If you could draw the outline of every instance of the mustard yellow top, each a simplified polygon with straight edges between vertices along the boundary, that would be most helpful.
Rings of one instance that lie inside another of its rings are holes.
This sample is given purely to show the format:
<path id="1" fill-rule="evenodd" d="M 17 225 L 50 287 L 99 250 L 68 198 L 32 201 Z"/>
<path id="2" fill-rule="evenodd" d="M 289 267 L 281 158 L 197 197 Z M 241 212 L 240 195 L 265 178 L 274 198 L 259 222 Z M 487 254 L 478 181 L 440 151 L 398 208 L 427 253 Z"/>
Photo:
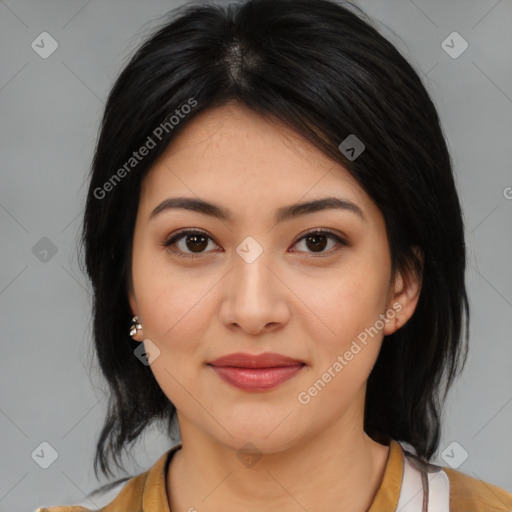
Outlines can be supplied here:
<path id="1" fill-rule="evenodd" d="M 149 470 L 128 480 L 117 496 L 106 506 L 102 508 L 102 512 L 170 512 L 169 503 L 166 487 L 166 479 L 168 464 L 174 453 L 182 447 L 180 443 L 163 454 Z M 494 485 L 482 481 L 450 468 L 442 467 L 450 480 L 450 512 L 512 512 L 512 494 Z M 390 449 L 382 480 L 368 512 L 395 512 L 397 507 L 402 483 L 403 468 L 405 455 L 399 442 L 393 440 L 390 444 Z M 81 506 L 59 506 L 55 507 L 38 508 L 36 512 L 87 512 L 91 510 Z"/>

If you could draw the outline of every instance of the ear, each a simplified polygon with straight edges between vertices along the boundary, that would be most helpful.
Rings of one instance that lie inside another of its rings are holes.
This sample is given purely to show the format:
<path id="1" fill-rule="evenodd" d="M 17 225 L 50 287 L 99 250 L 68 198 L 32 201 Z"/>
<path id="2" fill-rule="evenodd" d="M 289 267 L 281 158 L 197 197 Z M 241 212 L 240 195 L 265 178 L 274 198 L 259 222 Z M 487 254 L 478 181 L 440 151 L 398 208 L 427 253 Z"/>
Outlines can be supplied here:
<path id="1" fill-rule="evenodd" d="M 416 308 L 420 296 L 422 280 L 424 258 L 422 250 L 415 246 L 411 248 L 420 262 L 421 268 L 418 272 L 412 262 L 406 271 L 402 272 L 397 271 L 388 298 L 387 311 L 392 308 L 396 313 L 397 322 L 394 320 L 387 322 L 384 328 L 384 335 L 390 335 L 404 325 L 412 316 Z M 395 327 L 398 322 L 398 329 Z"/>

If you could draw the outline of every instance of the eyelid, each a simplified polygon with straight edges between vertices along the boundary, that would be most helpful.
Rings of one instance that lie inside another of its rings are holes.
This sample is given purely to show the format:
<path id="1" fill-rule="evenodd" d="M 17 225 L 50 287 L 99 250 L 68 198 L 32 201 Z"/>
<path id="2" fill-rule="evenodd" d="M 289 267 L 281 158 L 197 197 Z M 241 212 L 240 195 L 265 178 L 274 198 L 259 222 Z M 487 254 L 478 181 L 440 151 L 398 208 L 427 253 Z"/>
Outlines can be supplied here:
<path id="1" fill-rule="evenodd" d="M 203 256 L 208 254 L 208 252 L 196 253 L 184 253 L 174 250 L 171 248 L 177 241 L 189 234 L 198 234 L 203 235 L 211 240 L 217 245 L 219 245 L 212 236 L 205 231 L 199 228 L 183 228 L 165 239 L 163 243 L 160 245 L 169 250 L 177 256 L 192 259 L 203 257 Z M 349 246 L 350 244 L 345 235 L 337 232 L 328 228 L 313 228 L 303 233 L 299 234 L 296 239 L 291 245 L 294 246 L 307 236 L 311 234 L 324 234 L 335 240 L 339 246 Z M 305 253 L 310 257 L 318 258 L 319 257 L 328 256 L 339 249 L 331 250 L 321 253 Z M 294 252 L 305 252 L 303 251 L 291 251 Z"/>

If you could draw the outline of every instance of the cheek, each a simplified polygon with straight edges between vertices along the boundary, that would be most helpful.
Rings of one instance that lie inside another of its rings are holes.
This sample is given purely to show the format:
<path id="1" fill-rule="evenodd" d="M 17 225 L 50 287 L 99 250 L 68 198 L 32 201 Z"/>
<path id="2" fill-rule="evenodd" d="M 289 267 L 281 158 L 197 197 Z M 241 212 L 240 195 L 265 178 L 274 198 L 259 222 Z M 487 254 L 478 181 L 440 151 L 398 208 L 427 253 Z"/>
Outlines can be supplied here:
<path id="1" fill-rule="evenodd" d="M 181 268 L 171 264 L 171 256 L 162 249 L 154 250 L 155 241 L 144 240 L 139 243 L 139 250 L 134 250 L 133 265 L 134 286 L 136 291 L 138 307 L 144 324 L 144 335 L 159 345 L 171 345 L 178 339 L 186 340 L 194 338 L 193 334 L 198 330 L 205 315 L 201 314 L 205 303 L 204 299 L 215 282 L 214 276 L 204 274 L 194 268 Z"/>
<path id="2" fill-rule="evenodd" d="M 201 349 L 201 342 L 210 319 L 205 310 L 208 301 L 206 296 L 212 285 L 199 278 L 193 278 L 191 273 L 186 275 L 178 272 L 169 273 L 169 268 L 161 267 L 159 273 L 156 265 L 143 285 L 139 285 L 138 294 L 139 304 L 144 321 L 144 335 L 158 347 L 160 354 L 151 365 L 151 370 L 161 389 L 178 410 L 186 410 L 190 409 L 190 396 L 186 390 L 190 388 L 190 375 L 195 374 L 203 362 L 198 355 Z"/>
<path id="3" fill-rule="evenodd" d="M 317 416 L 327 418 L 330 410 L 342 410 L 361 388 L 367 379 L 379 354 L 383 337 L 381 321 L 377 324 L 385 308 L 388 278 L 388 270 L 384 260 L 378 265 L 369 253 L 366 257 L 355 258 L 348 264 L 322 279 L 312 279 L 310 285 L 315 281 L 314 293 L 299 296 L 307 296 L 306 304 L 315 315 L 310 315 L 309 332 L 310 339 L 315 340 L 314 349 L 314 364 L 308 384 L 309 388 L 300 389 L 306 393 L 305 400 L 311 399 L 311 409 Z M 300 293 L 306 294 L 306 287 Z"/>
<path id="4" fill-rule="evenodd" d="M 201 332 L 203 323 L 207 321 L 207 316 L 203 313 L 206 302 L 205 298 L 211 286 L 199 279 L 192 279 L 188 276 L 170 275 L 161 274 L 158 278 L 148 282 L 140 288 L 139 299 L 145 326 L 145 334 L 159 345 L 177 350 L 193 348 L 189 344 L 200 338 L 197 334 Z"/>
<path id="5" fill-rule="evenodd" d="M 301 280 L 297 295 L 303 298 L 309 310 L 308 316 L 313 320 L 311 326 L 316 331 L 311 339 L 323 339 L 322 345 L 327 351 L 340 350 L 360 333 L 375 324 L 380 314 L 384 312 L 388 287 L 388 276 L 386 267 L 371 264 L 371 257 L 366 260 L 354 258 L 354 262 L 328 273 L 324 273 L 323 277 L 313 276 L 307 280 Z"/>
<path id="6" fill-rule="evenodd" d="M 365 267 L 364 272 L 352 269 L 346 278 L 334 277 L 327 280 L 322 291 L 310 296 L 311 300 L 308 305 L 322 321 L 315 322 L 309 334 L 310 338 L 315 341 L 314 365 L 306 386 L 300 390 L 302 398 L 297 397 L 299 403 L 307 406 L 311 416 L 320 421 L 329 419 L 335 411 L 343 410 L 362 389 L 372 369 L 379 354 L 383 337 L 380 315 L 384 312 L 385 304 L 386 281 L 380 274 Z"/>

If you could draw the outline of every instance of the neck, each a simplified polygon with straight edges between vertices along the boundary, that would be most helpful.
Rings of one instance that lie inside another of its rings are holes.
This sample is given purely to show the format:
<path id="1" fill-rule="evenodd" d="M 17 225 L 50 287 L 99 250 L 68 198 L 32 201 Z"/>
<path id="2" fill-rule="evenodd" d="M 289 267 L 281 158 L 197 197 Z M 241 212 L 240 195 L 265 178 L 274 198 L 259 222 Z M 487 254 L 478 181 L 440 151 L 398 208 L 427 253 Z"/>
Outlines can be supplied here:
<path id="1" fill-rule="evenodd" d="M 222 510 L 226 512 L 243 510 L 248 512 L 259 511 L 277 507 L 283 512 L 295 512 L 301 508 L 308 510 L 345 510 L 355 512 L 364 512 L 369 508 L 381 482 L 389 451 L 389 447 L 377 443 L 367 436 L 362 427 L 355 429 L 352 421 L 350 426 L 342 419 L 325 431 L 290 448 L 277 452 L 240 455 L 240 451 L 220 443 L 185 420 L 181 419 L 182 447 L 172 458 L 168 473 L 167 486 L 172 512 L 195 509 L 205 512 Z"/>

